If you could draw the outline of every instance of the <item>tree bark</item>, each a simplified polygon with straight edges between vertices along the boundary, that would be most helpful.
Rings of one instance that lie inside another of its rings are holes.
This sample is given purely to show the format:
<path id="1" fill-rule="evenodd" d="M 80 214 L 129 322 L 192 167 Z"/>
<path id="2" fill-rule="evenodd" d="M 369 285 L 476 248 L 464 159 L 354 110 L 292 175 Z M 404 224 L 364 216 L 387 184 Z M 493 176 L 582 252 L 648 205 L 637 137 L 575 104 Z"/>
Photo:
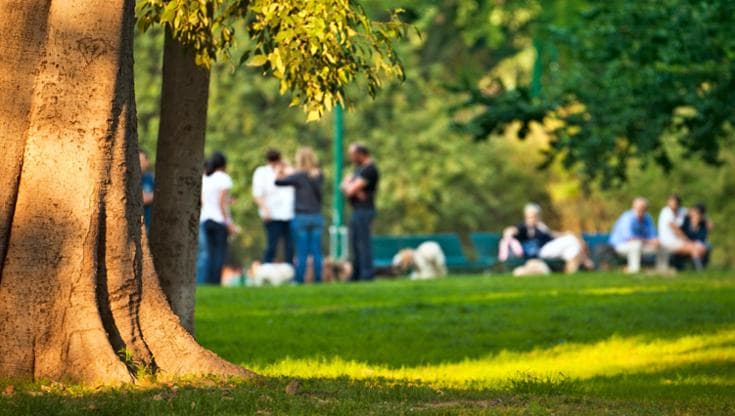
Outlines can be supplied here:
<path id="1" fill-rule="evenodd" d="M 0 241 L 4 241 L 0 274 L 0 378 L 50 379 L 105 384 L 135 381 L 138 366 L 144 366 L 162 378 L 209 374 L 252 376 L 251 372 L 226 362 L 197 344 L 181 325 L 164 299 L 142 231 L 142 210 L 132 70 L 134 0 L 21 0 L 4 2 L 0 9 L 0 127 L 0 142 L 10 163 L 0 164 L 0 182 L 11 186 L 2 190 Z"/>
<path id="2" fill-rule="evenodd" d="M 46 21 L 49 4 L 37 4 L 20 0 L 14 0 L 0 3 L 0 16 L 4 17 L 0 22 L 0 34 L 4 35 L 4 42 L 0 43 L 0 82 L 2 112 L 0 112 L 0 163 L 0 199 L 0 259 L 4 258 L 7 250 L 8 239 L 14 211 L 22 163 L 26 132 L 28 128 L 32 92 L 35 78 L 34 72 L 41 54 L 39 49 L 29 50 L 24 45 L 43 42 L 46 36 Z M 0 263 L 0 278 L 2 275 L 2 263 Z"/>
<path id="3" fill-rule="evenodd" d="M 155 175 L 155 200 L 152 211 L 150 244 L 154 259 L 155 268 L 172 309 L 179 317 L 183 326 L 193 334 L 194 328 L 195 281 L 200 202 L 210 74 L 209 70 L 196 65 L 193 51 L 184 48 L 167 30 L 164 47 L 162 95 Z"/>

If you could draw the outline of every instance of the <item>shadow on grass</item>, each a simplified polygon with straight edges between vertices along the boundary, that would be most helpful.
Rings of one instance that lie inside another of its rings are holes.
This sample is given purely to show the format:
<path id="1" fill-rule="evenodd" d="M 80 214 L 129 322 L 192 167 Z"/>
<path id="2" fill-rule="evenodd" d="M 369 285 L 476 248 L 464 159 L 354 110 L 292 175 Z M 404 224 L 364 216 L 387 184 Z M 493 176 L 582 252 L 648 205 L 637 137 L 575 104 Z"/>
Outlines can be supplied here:
<path id="1" fill-rule="evenodd" d="M 427 414 L 614 414 L 618 415 L 681 414 L 728 415 L 735 409 L 731 385 L 721 384 L 723 376 L 732 382 L 733 362 L 678 367 L 663 372 L 639 373 L 616 377 L 601 377 L 583 381 L 563 377 L 542 378 L 521 374 L 509 381 L 507 389 L 439 389 L 418 383 L 400 382 L 382 379 L 354 380 L 343 378 L 322 378 L 293 380 L 284 378 L 266 378 L 259 381 L 242 383 L 207 380 L 189 384 L 93 391 L 59 385 L 19 387 L 13 394 L 0 396 L 0 415 L 77 415 L 84 414 L 107 415 L 135 414 L 212 415 L 230 414 L 245 415 L 274 415 Z"/>
<path id="2" fill-rule="evenodd" d="M 442 390 L 410 383 L 398 383 L 379 379 L 356 381 L 345 378 L 331 379 L 303 379 L 296 381 L 283 378 L 268 378 L 255 383 L 219 383 L 209 382 L 177 386 L 173 385 L 144 389 L 125 388 L 112 390 L 79 392 L 57 385 L 49 389 L 45 386 L 32 386 L 21 388 L 11 396 L 0 396 L 0 415 L 62 415 L 93 414 L 97 415 L 146 414 L 214 415 L 223 414 L 252 415 L 295 414 L 315 415 L 384 414 L 404 414 L 424 410 L 420 413 L 433 413 L 433 409 L 445 410 L 497 407 L 506 407 L 513 403 L 512 394 L 505 392 L 462 390 Z"/>
<path id="3" fill-rule="evenodd" d="M 595 396 L 620 399 L 629 399 L 644 398 L 654 400 L 661 399 L 721 403 L 735 413 L 735 361 L 725 360 L 715 360 L 708 362 L 682 365 L 660 371 L 645 371 L 622 374 L 614 376 L 601 376 L 583 381 L 584 391 Z"/>

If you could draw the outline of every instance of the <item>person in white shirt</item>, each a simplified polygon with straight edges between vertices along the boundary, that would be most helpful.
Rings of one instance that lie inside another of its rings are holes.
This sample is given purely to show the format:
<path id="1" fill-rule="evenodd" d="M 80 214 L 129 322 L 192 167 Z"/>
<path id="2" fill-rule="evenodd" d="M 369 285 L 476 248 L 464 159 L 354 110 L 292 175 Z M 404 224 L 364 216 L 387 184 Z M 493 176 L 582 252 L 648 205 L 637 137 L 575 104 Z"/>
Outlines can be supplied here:
<path id="1" fill-rule="evenodd" d="M 702 268 L 702 258 L 706 252 L 705 246 L 689 239 L 681 228 L 687 215 L 686 209 L 682 207 L 681 199 L 678 195 L 674 194 L 668 197 L 667 204 L 661 211 L 658 218 L 658 226 L 660 243 L 666 252 L 676 254 L 690 256 L 698 270 Z"/>
<path id="2" fill-rule="evenodd" d="M 225 172 L 226 166 L 226 159 L 222 153 L 216 152 L 207 160 L 206 172 L 202 180 L 202 188 L 200 222 L 200 248 L 199 257 L 197 263 L 197 282 L 211 284 L 220 284 L 221 273 L 227 254 L 227 240 L 230 233 L 236 232 L 237 228 L 232 221 L 229 209 L 230 201 L 230 191 L 233 185 L 231 177 Z"/>
<path id="3" fill-rule="evenodd" d="M 263 264 L 272 263 L 276 257 L 277 247 L 280 240 L 284 241 L 284 261 L 293 265 L 294 257 L 294 245 L 291 230 L 291 223 L 294 217 L 294 186 L 276 186 L 275 182 L 278 174 L 284 164 L 279 151 L 272 149 L 267 151 L 266 156 L 267 164 L 259 167 L 255 171 L 253 176 L 252 193 L 259 210 L 259 214 L 263 222 L 266 233 L 267 243 L 262 260 Z"/>

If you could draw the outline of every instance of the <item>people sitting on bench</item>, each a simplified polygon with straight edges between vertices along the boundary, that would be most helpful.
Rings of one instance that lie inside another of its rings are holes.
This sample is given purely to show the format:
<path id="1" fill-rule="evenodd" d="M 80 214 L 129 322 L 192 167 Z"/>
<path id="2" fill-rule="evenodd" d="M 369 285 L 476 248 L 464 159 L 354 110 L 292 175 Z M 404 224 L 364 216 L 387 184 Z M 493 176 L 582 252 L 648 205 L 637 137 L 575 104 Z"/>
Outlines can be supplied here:
<path id="1" fill-rule="evenodd" d="M 642 197 L 636 197 L 633 202 L 632 209 L 623 213 L 615 223 L 611 233 L 609 242 L 618 254 L 627 258 L 627 273 L 636 273 L 640 272 L 641 258 L 643 254 L 656 254 L 656 271 L 663 273 L 668 272 L 668 254 L 661 246 L 652 217 L 648 212 L 648 201 Z"/>
<path id="2" fill-rule="evenodd" d="M 689 237 L 682 228 L 687 217 L 688 218 L 686 209 L 681 206 L 681 200 L 679 196 L 674 194 L 667 199 L 667 204 L 661 211 L 658 221 L 659 238 L 663 249 L 672 254 L 691 258 L 694 265 L 697 270 L 701 270 L 703 266 L 702 258 L 705 256 L 707 249 L 703 242 Z M 706 240 L 706 225 L 700 227 L 696 224 L 697 231 L 694 231 L 695 234 L 704 229 L 704 240 Z M 687 228 L 691 230 L 691 224 L 687 223 Z M 701 220 L 701 214 L 697 217 Z"/>
<path id="3" fill-rule="evenodd" d="M 565 263 L 565 272 L 570 273 L 576 272 L 581 264 L 590 269 L 594 266 L 588 256 L 585 243 L 571 233 L 561 233 L 552 231 L 548 226 L 541 221 L 541 209 L 539 205 L 530 202 L 524 208 L 524 222 L 516 226 L 509 227 L 504 230 L 503 237 L 499 245 L 499 260 L 504 262 L 512 258 L 520 258 L 525 260 L 537 258 L 546 259 L 563 259 Z"/>

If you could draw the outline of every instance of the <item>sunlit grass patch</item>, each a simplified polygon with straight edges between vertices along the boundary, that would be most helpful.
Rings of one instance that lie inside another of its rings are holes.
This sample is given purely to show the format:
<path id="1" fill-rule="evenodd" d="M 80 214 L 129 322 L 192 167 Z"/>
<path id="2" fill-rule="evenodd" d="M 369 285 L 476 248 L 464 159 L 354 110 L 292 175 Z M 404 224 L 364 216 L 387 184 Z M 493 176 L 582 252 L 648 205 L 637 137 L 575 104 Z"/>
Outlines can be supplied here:
<path id="1" fill-rule="evenodd" d="M 518 374 L 534 380 L 551 380 L 562 373 L 567 380 L 581 380 L 625 374 L 653 373 L 696 363 L 721 362 L 735 362 L 735 330 L 726 330 L 713 334 L 687 336 L 671 340 L 659 339 L 647 340 L 642 337 L 615 337 L 592 344 L 568 344 L 547 348 L 540 348 L 527 352 L 502 351 L 479 359 L 467 359 L 460 362 L 397 368 L 345 360 L 340 357 L 308 359 L 296 359 L 286 358 L 274 364 L 255 368 L 259 373 L 275 376 L 327 378 L 346 377 L 357 379 L 381 378 L 420 382 L 442 388 L 488 388 L 497 389 L 517 386 Z M 729 378 L 721 377 L 715 381 L 700 377 L 702 382 L 718 383 L 735 387 L 735 373 Z"/>

